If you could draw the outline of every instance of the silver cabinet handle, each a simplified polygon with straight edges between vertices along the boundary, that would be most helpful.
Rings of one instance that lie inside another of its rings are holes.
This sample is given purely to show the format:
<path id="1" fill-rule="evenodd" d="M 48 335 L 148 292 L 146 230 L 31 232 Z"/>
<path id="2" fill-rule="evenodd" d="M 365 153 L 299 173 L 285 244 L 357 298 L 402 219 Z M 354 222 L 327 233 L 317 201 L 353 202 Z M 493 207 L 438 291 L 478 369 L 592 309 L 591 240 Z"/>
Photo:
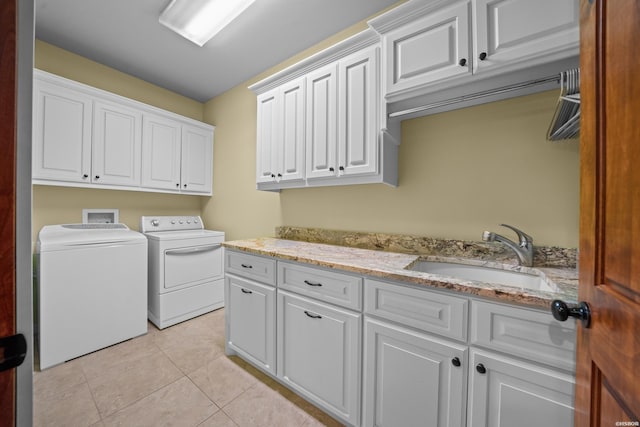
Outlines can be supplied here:
<path id="1" fill-rule="evenodd" d="M 169 250 L 165 251 L 165 255 L 190 255 L 205 252 L 212 251 L 221 247 L 221 244 L 217 244 L 213 245 L 201 246 L 198 247 L 182 249 Z"/>

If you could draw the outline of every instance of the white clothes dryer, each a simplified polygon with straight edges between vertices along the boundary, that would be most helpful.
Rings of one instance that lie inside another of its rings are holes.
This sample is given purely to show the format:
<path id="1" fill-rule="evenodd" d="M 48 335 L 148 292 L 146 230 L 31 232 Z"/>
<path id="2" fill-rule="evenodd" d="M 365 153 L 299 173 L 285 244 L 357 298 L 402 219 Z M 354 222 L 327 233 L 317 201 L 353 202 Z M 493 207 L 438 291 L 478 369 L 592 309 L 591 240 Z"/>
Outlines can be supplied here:
<path id="1" fill-rule="evenodd" d="M 198 216 L 142 216 L 140 222 L 140 229 L 148 239 L 148 256 L 149 262 L 148 279 L 148 319 L 161 329 L 214 310 L 224 306 L 224 284 L 223 251 L 224 232 L 204 229 L 202 219 Z"/>
<path id="2" fill-rule="evenodd" d="M 36 250 L 37 282 L 37 342 L 39 346 L 39 367 L 43 369 L 140 335 L 147 333 L 146 307 L 147 303 L 147 239 L 141 234 L 131 230 L 124 224 L 68 224 L 44 226 L 39 233 Z"/>

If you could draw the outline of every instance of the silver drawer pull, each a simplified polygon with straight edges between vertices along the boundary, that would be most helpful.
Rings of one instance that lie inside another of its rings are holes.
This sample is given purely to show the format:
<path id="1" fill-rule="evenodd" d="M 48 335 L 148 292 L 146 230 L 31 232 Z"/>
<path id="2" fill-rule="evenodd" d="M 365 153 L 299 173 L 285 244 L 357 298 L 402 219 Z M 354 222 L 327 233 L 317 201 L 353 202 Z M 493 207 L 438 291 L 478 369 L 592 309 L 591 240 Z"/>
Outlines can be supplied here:
<path id="1" fill-rule="evenodd" d="M 307 281 L 309 280 L 304 280 L 304 283 L 310 286 L 317 287 L 321 287 L 322 285 L 322 283 L 313 282 Z"/>
<path id="2" fill-rule="evenodd" d="M 305 310 L 304 313 L 309 317 L 315 319 L 321 319 L 322 317 L 323 316 L 311 313 L 310 312 Z"/>
<path id="3" fill-rule="evenodd" d="M 253 267 L 252 265 L 248 264 L 241 264 L 241 267 L 248 269 L 252 269 Z"/>
<path id="4" fill-rule="evenodd" d="M 211 245 L 195 247 L 191 248 L 181 249 L 169 250 L 165 251 L 165 255 L 191 255 L 211 251 L 215 250 L 221 247 L 221 244 L 214 244 L 216 245 Z"/>
<path id="5" fill-rule="evenodd" d="M 246 290 L 248 289 L 241 288 L 241 291 L 246 294 L 252 294 L 252 291 L 250 290 Z"/>

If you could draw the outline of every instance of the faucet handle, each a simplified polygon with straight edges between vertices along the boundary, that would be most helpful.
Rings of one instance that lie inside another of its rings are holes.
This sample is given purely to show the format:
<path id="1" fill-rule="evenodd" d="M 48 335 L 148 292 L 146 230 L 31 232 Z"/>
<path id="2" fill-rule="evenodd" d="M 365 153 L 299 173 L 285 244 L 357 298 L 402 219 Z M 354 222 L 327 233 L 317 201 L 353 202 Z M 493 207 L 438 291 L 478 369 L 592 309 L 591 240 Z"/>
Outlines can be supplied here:
<path id="1" fill-rule="evenodd" d="M 522 247 L 526 247 L 533 243 L 533 238 L 529 235 L 522 231 L 517 228 L 507 224 L 499 224 L 499 225 L 510 229 L 515 232 L 518 236 L 520 242 L 520 246 Z"/>

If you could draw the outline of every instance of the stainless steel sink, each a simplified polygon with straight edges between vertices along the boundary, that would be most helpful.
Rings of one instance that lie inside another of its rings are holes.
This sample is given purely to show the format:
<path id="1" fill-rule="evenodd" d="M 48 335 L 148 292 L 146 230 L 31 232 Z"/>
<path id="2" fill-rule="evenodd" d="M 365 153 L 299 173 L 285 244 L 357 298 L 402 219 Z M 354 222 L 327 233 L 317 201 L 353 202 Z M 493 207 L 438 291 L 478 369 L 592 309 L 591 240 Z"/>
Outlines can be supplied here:
<path id="1" fill-rule="evenodd" d="M 408 270 L 446 276 L 460 279 L 498 284 L 525 289 L 545 291 L 553 292 L 555 289 L 539 275 L 521 272 L 503 270 L 489 267 L 445 262 L 420 260 L 407 268 Z"/>

